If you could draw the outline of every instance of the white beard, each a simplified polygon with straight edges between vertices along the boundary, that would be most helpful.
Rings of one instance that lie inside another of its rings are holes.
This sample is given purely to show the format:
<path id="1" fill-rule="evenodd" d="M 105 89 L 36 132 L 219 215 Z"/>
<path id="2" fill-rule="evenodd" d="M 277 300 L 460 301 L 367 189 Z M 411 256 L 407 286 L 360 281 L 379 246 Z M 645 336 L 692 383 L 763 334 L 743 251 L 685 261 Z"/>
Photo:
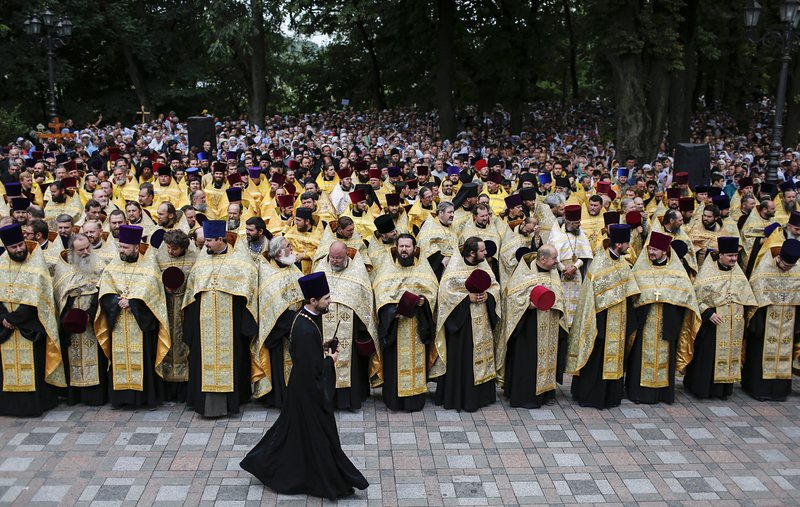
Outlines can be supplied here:
<path id="1" fill-rule="evenodd" d="M 79 257 L 74 254 L 74 252 L 70 252 L 69 259 L 70 263 L 77 272 L 88 277 L 98 278 L 103 270 L 102 264 L 96 254 L 92 252 L 86 257 Z"/>
<path id="2" fill-rule="evenodd" d="M 286 266 L 295 264 L 297 261 L 296 256 L 293 252 L 291 255 L 287 256 L 282 256 L 277 258 L 277 261 Z"/>

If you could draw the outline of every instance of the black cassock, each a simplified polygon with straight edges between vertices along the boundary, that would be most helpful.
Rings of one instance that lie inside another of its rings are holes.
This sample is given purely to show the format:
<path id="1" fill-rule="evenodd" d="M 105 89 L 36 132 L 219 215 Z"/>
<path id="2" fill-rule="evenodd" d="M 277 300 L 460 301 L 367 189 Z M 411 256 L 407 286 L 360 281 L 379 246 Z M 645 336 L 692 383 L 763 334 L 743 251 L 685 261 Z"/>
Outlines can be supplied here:
<path id="1" fill-rule="evenodd" d="M 402 397 L 398 396 L 397 345 L 397 336 L 398 320 L 406 317 L 395 318 L 397 304 L 386 304 L 378 312 L 379 324 L 379 334 L 382 351 L 384 378 L 382 390 L 384 402 L 389 409 L 395 411 L 418 411 L 424 408 L 427 392 L 415 395 Z M 432 343 L 435 331 L 430 307 L 427 303 L 416 309 L 417 326 L 424 345 Z"/>
<path id="2" fill-rule="evenodd" d="M 636 403 L 651 404 L 662 403 L 673 404 L 675 397 L 675 391 L 676 351 L 685 309 L 675 305 L 664 303 L 662 307 L 663 324 L 659 338 L 668 342 L 669 351 L 668 374 L 668 386 L 660 388 L 641 387 L 641 380 L 642 371 L 641 364 L 644 327 L 652 304 L 643 305 L 636 310 L 639 325 L 635 339 L 628 355 L 625 379 L 628 399 Z"/>
<path id="3" fill-rule="evenodd" d="M 701 314 L 702 323 L 694 342 L 694 351 L 692 361 L 687 365 L 683 383 L 685 388 L 697 398 L 715 398 L 726 399 L 733 393 L 733 383 L 714 383 L 714 366 L 716 355 L 716 337 L 717 327 L 709 319 L 716 312 L 716 308 L 709 308 Z"/>
<path id="4" fill-rule="evenodd" d="M 233 362 L 233 373 L 234 391 L 226 393 L 212 393 L 202 392 L 202 364 L 200 322 L 200 313 L 201 301 L 206 293 L 202 292 L 197 294 L 195 300 L 185 308 L 184 319 L 184 342 L 190 347 L 189 362 L 189 374 L 187 394 L 187 406 L 193 407 L 196 413 L 208 417 L 215 417 L 239 412 L 241 405 L 247 403 L 251 396 L 251 368 L 249 347 L 251 338 L 258 335 L 258 325 L 246 307 L 246 299 L 241 296 L 232 296 Z"/>
<path id="5" fill-rule="evenodd" d="M 354 312 L 353 316 L 354 320 L 353 327 L 353 340 L 351 348 L 350 369 L 350 387 L 342 388 L 336 388 L 334 396 L 334 404 L 337 409 L 355 411 L 360 409 L 362 404 L 367 398 L 370 392 L 369 369 L 370 357 L 359 355 L 355 340 L 364 340 L 371 339 L 366 327 Z"/>
<path id="6" fill-rule="evenodd" d="M 36 307 L 28 305 L 20 305 L 13 312 L 9 312 L 4 304 L 0 302 L 0 321 L 4 319 L 17 328 L 23 338 L 33 342 L 33 357 L 35 372 L 35 391 L 29 392 L 8 392 L 0 390 L 0 415 L 9 416 L 37 417 L 58 404 L 58 388 L 45 382 L 45 366 L 47 334 L 39 321 Z M 10 338 L 13 331 L 0 326 L 0 345 Z M 3 373 L 0 367 L 0 387 L 3 381 Z"/>
<path id="7" fill-rule="evenodd" d="M 792 379 L 763 379 L 763 349 L 767 307 L 761 307 L 756 313 L 751 320 L 746 330 L 746 335 L 744 361 L 742 371 L 742 389 L 752 397 L 761 401 L 785 401 L 791 392 L 792 384 Z M 800 312 L 796 311 L 795 316 L 793 339 L 795 344 L 798 340 L 798 331 L 800 331 Z"/>
<path id="8" fill-rule="evenodd" d="M 342 451 L 334 414 L 335 371 L 332 358 L 323 358 L 321 339 L 322 319 L 304 309 L 298 313 L 290 338 L 290 350 L 293 366 L 286 395 L 279 417 L 263 438 L 242 461 L 240 466 L 276 492 L 284 494 L 304 494 L 332 499 L 351 494 L 354 488 L 363 489 L 368 487 L 367 481 Z"/>
<path id="9" fill-rule="evenodd" d="M 284 345 L 288 340 L 292 322 L 297 311 L 287 309 L 281 314 L 265 341 L 265 346 L 269 350 L 270 356 L 272 390 L 260 399 L 266 406 L 280 408 L 285 400 L 287 388 L 284 373 Z"/>
<path id="10" fill-rule="evenodd" d="M 470 302 L 467 296 L 453 310 L 445 321 L 445 332 L 447 352 L 446 373 L 438 379 L 437 389 L 435 395 L 435 405 L 442 405 L 447 409 L 464 410 L 468 412 L 473 412 L 496 401 L 496 381 L 493 379 L 474 386 L 473 355 L 474 347 L 471 321 Z M 496 327 L 498 321 L 495 312 L 496 303 L 493 296 L 487 292 L 487 310 L 492 330 Z"/>
<path id="11" fill-rule="evenodd" d="M 427 259 L 438 280 L 441 281 L 442 276 L 446 267 L 443 262 L 444 258 L 445 258 L 441 251 L 438 251 L 433 254 L 427 257 Z"/>
<path id="12" fill-rule="evenodd" d="M 605 341 L 605 334 L 608 312 L 607 308 L 596 315 L 597 335 L 595 339 L 592 351 L 579 376 L 573 376 L 571 390 L 572 398 L 583 407 L 592 407 L 600 409 L 619 406 L 624 395 L 624 376 L 616 380 L 602 380 L 603 372 Z M 633 304 L 633 297 L 628 297 L 626 303 L 626 314 L 627 318 L 625 336 L 630 336 L 638 327 L 635 308 Z M 625 347 L 625 339 L 619 345 Z"/>
<path id="13" fill-rule="evenodd" d="M 127 405 L 155 407 L 164 401 L 164 391 L 163 380 L 155 373 L 155 361 L 157 348 L 159 321 L 146 305 L 139 300 L 129 299 L 129 308 L 138 326 L 142 330 L 143 336 L 142 352 L 143 370 L 143 391 L 127 390 L 114 390 L 113 375 L 113 364 L 109 364 L 108 375 L 108 382 L 109 400 L 114 408 Z M 100 304 L 106 315 L 112 342 L 115 338 L 113 332 L 113 328 L 122 310 L 118 306 L 120 298 L 117 294 L 106 294 L 100 300 Z"/>
<path id="14" fill-rule="evenodd" d="M 509 338 L 507 347 L 504 387 L 504 393 L 512 407 L 525 408 L 538 408 L 556 398 L 556 389 L 537 395 L 537 365 L 538 361 L 537 310 L 528 308 L 525 312 Z M 559 326 L 556 380 L 558 384 L 562 384 L 566 361 L 568 333 Z"/>
<path id="15" fill-rule="evenodd" d="M 66 392 L 68 405 L 74 405 L 80 403 L 92 406 L 104 405 L 108 399 L 108 361 L 98 342 L 96 345 L 98 362 L 97 364 L 99 384 L 94 386 L 76 387 L 70 386 L 70 379 L 71 369 L 68 355 L 72 335 L 60 328 L 60 341 L 65 372 L 68 386 Z M 95 296 L 87 312 L 89 316 L 88 325 L 93 325 L 98 307 L 98 300 Z M 74 306 L 75 298 L 70 295 L 61 313 L 59 322 L 63 322 L 63 318 Z"/>

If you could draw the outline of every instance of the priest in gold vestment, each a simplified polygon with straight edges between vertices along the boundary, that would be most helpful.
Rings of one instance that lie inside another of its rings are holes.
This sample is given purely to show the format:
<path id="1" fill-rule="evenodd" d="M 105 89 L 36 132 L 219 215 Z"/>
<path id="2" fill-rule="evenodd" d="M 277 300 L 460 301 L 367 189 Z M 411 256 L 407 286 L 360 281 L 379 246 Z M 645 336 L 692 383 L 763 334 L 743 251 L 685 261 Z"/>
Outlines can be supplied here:
<path id="1" fill-rule="evenodd" d="M 759 306 L 751 310 L 748 314 L 742 376 L 742 389 L 754 398 L 763 401 L 785 401 L 791 392 L 792 382 L 792 370 L 799 366 L 800 348 L 798 341 L 798 332 L 800 328 L 800 312 L 796 311 L 800 303 L 800 268 L 796 265 L 800 256 L 800 240 L 786 239 L 781 246 L 774 248 L 779 252 L 767 252 L 750 277 L 750 283 Z"/>
<path id="2" fill-rule="evenodd" d="M 669 247 L 673 239 L 668 235 L 653 231 L 646 249 L 637 260 L 632 271 L 640 292 L 635 301 L 639 327 L 628 354 L 626 373 L 627 398 L 636 403 L 655 404 L 660 402 L 672 404 L 675 398 L 675 375 L 677 346 L 679 335 L 685 326 L 684 321 L 695 322 L 699 320 L 696 300 L 691 281 L 678 255 Z"/>
<path id="3" fill-rule="evenodd" d="M 452 257 L 442 277 L 439 287 L 435 344 L 429 354 L 430 376 L 434 378 L 439 377 L 434 403 L 445 408 L 473 412 L 496 401 L 496 375 L 494 349 L 494 334 L 501 317 L 500 287 L 486 261 L 486 245 L 479 237 L 466 238 L 460 254 Z"/>
<path id="4" fill-rule="evenodd" d="M 624 357 L 626 344 L 637 328 L 634 300 L 639 291 L 629 265 L 624 258 L 630 246 L 630 226 L 626 224 L 613 224 L 608 227 L 609 247 L 599 252 L 594 258 L 582 286 L 573 324 L 570 329 L 566 371 L 573 376 L 571 390 L 573 398 L 582 406 L 602 409 L 618 406 L 623 396 Z"/>
<path id="5" fill-rule="evenodd" d="M 384 262 L 376 273 L 373 283 L 379 322 L 378 329 L 382 351 L 384 384 L 382 389 L 384 402 L 389 409 L 395 411 L 418 411 L 423 409 L 427 395 L 427 346 L 432 343 L 435 331 L 432 312 L 436 306 L 438 281 L 427 260 L 417 257 L 416 240 L 409 234 L 400 234 L 397 240 L 397 246 L 391 253 L 391 261 Z"/>
<path id="6" fill-rule="evenodd" d="M 699 330 L 696 334 L 688 333 L 681 335 L 678 351 L 677 372 L 685 371 L 684 387 L 697 398 L 715 398 L 726 399 L 733 393 L 733 384 L 741 379 L 742 349 L 746 310 L 757 306 L 757 301 L 749 283 L 742 270 L 737 263 L 739 246 L 738 237 L 718 237 L 719 258 L 707 257 L 694 283 L 701 319 Z"/>
<path id="7" fill-rule="evenodd" d="M 336 389 L 334 397 L 334 406 L 339 409 L 359 410 L 369 394 L 370 386 L 378 386 L 381 382 L 380 351 L 377 346 L 378 334 L 373 293 L 369 275 L 359 254 L 347 248 L 343 242 L 335 241 L 330 246 L 328 256 L 320 260 L 315 271 L 325 273 L 330 287 L 331 302 L 328 311 L 323 317 L 323 341 L 327 341 L 336 336 L 339 340 L 339 353 L 336 363 Z"/>
<path id="8" fill-rule="evenodd" d="M 47 266 L 41 251 L 33 245 L 30 253 L 19 224 L 12 224 L 0 228 L 0 235 L 5 251 L 0 258 L 0 319 L 2 323 L 0 330 L 0 383 L 0 415 L 11 416 L 37 417 L 58 404 L 56 387 L 66 387 L 62 356 L 57 331 L 56 312 L 53 302 L 53 289 Z"/>
<path id="9" fill-rule="evenodd" d="M 76 234 L 72 239 L 70 248 L 62 253 L 55 264 L 54 287 L 55 299 L 61 325 L 60 331 L 67 383 L 67 404 L 72 405 L 79 403 L 95 406 L 106 404 L 108 397 L 108 361 L 99 345 L 93 326 L 88 324 L 95 321 L 98 309 L 98 288 L 100 276 L 106 264 L 102 261 L 91 247 L 89 239 L 84 234 Z"/>
<path id="10" fill-rule="evenodd" d="M 99 291 L 100 310 L 94 323 L 96 336 L 109 362 L 109 399 L 113 407 L 129 405 L 155 407 L 163 401 L 162 363 L 170 347 L 167 314 L 163 287 L 155 256 L 151 253 L 140 253 L 140 244 L 144 229 L 138 226 L 122 225 L 119 230 L 118 245 L 120 255 L 107 265 L 100 278 Z"/>
<path id="11" fill-rule="evenodd" d="M 206 252 L 199 254 L 186 282 L 186 293 L 183 301 L 184 321 L 184 342 L 190 347 L 187 402 L 197 413 L 206 417 L 216 417 L 239 412 L 241 405 L 249 401 L 251 394 L 251 348 L 258 335 L 258 273 L 256 265 L 245 249 L 235 249 L 226 242 L 226 222 L 219 220 L 208 220 L 203 223 Z"/>

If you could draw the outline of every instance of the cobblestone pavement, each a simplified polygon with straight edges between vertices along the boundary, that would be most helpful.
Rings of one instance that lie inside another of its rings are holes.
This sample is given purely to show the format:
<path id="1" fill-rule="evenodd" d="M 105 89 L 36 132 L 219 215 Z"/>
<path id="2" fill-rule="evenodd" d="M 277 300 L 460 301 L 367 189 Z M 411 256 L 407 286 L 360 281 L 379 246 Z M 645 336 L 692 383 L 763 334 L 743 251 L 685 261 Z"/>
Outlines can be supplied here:
<path id="1" fill-rule="evenodd" d="M 370 398 L 361 412 L 337 414 L 343 448 L 371 483 L 369 489 L 337 503 L 343 505 L 483 505 L 601 503 L 677 504 L 713 501 L 715 505 L 796 505 L 800 503 L 800 396 L 794 395 L 786 403 L 758 403 L 737 389 L 729 401 L 696 401 L 679 388 L 674 406 L 641 406 L 625 401 L 621 407 L 606 411 L 583 409 L 568 400 L 568 385 L 561 388 L 556 403 L 538 410 L 517 410 L 501 402 L 473 414 L 440 410 L 429 403 L 423 412 L 414 414 L 388 413 L 377 395 Z M 330 501 L 274 494 L 238 467 L 239 461 L 277 417 L 277 411 L 251 402 L 239 416 L 215 420 L 203 419 L 180 405 L 164 406 L 154 412 L 61 406 L 38 419 L 0 418 L 0 503 L 84 505 L 331 505 Z"/>

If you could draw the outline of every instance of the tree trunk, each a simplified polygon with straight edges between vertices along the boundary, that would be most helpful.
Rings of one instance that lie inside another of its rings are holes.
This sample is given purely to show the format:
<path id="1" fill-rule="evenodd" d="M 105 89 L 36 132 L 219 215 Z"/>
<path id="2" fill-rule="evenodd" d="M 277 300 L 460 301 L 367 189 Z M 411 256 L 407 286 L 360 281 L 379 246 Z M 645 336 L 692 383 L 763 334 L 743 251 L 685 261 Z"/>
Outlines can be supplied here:
<path id="1" fill-rule="evenodd" d="M 683 47 L 683 69 L 672 72 L 670 76 L 670 85 L 668 146 L 671 151 L 679 142 L 688 142 L 690 137 L 691 117 L 694 105 L 693 101 L 697 72 L 696 23 L 699 4 L 699 0 L 691 0 L 686 2 L 681 10 L 681 16 L 682 20 L 679 27 L 679 40 Z"/>
<path id="2" fill-rule="evenodd" d="M 646 159 L 651 149 L 647 146 L 651 122 L 644 93 L 644 75 L 639 55 L 632 54 L 622 55 L 615 55 L 608 53 L 607 58 L 611 64 L 616 112 L 616 145 L 618 158 L 633 156 L 640 160 Z"/>
<path id="3" fill-rule="evenodd" d="M 572 98 L 577 100 L 579 96 L 579 88 L 577 68 L 577 44 L 572 19 L 570 7 L 570 0 L 562 0 L 564 12 L 564 21 L 566 30 L 568 34 L 569 42 L 568 54 L 570 78 L 571 78 Z"/>
<path id="4" fill-rule="evenodd" d="M 787 109 L 786 120 L 783 143 L 786 147 L 796 148 L 800 137 L 800 98 L 800 59 L 795 58 L 793 64 L 794 68 L 790 76 L 790 81 L 787 96 Z"/>
<path id="5" fill-rule="evenodd" d="M 373 41 L 370 38 L 365 25 L 360 19 L 357 23 L 357 28 L 362 40 L 363 45 L 369 56 L 370 66 L 373 78 L 373 89 L 375 104 L 379 110 L 384 110 L 388 108 L 385 96 L 384 88 L 381 75 L 381 69 Z"/>
<path id="6" fill-rule="evenodd" d="M 126 61 L 126 69 L 138 99 L 140 105 L 144 106 L 145 110 L 155 114 L 153 104 L 146 84 L 146 80 L 144 74 L 141 64 L 133 53 L 132 49 L 126 41 L 125 37 L 119 37 L 118 40 L 120 45 L 120 49 Z"/>
<path id="7" fill-rule="evenodd" d="M 437 30 L 437 55 L 436 92 L 438 108 L 440 134 L 442 138 L 453 140 L 456 134 L 455 115 L 452 93 L 452 83 L 454 50 L 453 46 L 455 15 L 455 0 L 437 0 L 438 12 L 439 16 Z"/>
<path id="8" fill-rule="evenodd" d="M 249 123 L 263 126 L 265 119 L 267 96 L 266 69 L 266 60 L 263 0 L 250 0 L 252 29 L 250 40 L 251 44 L 251 83 L 252 91 L 248 117 Z"/>

